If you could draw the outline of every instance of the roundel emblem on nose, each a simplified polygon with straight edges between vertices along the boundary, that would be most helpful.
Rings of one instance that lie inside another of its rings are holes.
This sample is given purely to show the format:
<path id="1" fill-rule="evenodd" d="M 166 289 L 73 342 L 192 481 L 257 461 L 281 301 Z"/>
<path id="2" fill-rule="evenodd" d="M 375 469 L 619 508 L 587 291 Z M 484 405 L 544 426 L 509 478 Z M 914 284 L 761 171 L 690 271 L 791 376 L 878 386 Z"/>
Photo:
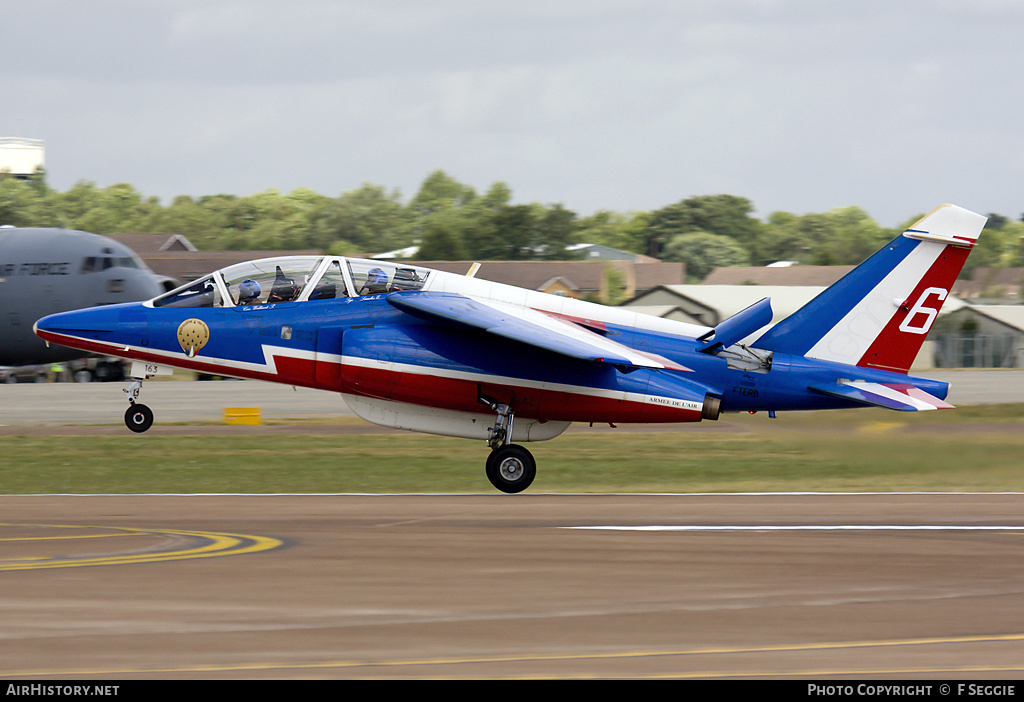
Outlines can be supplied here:
<path id="1" fill-rule="evenodd" d="M 210 334 L 207 324 L 199 319 L 191 318 L 182 322 L 177 329 L 177 338 L 182 349 L 189 357 L 193 357 L 207 344 Z"/>

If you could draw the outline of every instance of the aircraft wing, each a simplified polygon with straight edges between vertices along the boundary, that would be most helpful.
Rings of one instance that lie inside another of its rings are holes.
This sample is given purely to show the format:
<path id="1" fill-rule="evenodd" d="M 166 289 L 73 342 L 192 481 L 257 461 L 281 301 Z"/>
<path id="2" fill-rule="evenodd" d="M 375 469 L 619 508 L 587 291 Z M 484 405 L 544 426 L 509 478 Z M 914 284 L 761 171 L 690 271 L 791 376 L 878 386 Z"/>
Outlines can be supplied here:
<path id="1" fill-rule="evenodd" d="M 874 383 L 862 381 L 840 382 L 822 386 L 810 386 L 811 390 L 824 394 L 851 400 L 870 405 L 901 411 L 919 411 L 954 408 L 951 404 L 945 402 L 908 383 Z"/>
<path id="2" fill-rule="evenodd" d="M 522 306 L 492 301 L 483 301 L 452 293 L 418 291 L 392 294 L 386 298 L 394 307 L 418 316 L 439 319 L 578 359 L 635 367 L 662 368 L 677 370 L 690 370 L 662 357 L 637 351 L 592 331 L 562 316 Z"/>

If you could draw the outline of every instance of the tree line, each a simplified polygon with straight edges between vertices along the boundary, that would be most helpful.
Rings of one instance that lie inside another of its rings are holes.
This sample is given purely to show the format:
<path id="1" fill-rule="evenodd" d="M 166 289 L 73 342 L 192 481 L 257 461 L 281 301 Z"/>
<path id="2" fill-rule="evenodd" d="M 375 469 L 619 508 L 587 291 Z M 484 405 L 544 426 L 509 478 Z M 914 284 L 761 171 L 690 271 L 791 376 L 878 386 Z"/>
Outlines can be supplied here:
<path id="1" fill-rule="evenodd" d="M 883 229 L 858 206 L 802 215 L 774 211 L 764 222 L 753 216 L 754 206 L 747 198 L 723 194 L 691 197 L 649 212 L 599 212 L 584 217 L 559 205 L 513 204 L 511 188 L 499 181 L 482 194 L 439 170 L 430 174 L 407 203 L 399 191 L 370 183 L 332 198 L 302 187 L 284 195 L 274 189 L 247 196 L 221 194 L 198 197 L 180 196 L 165 206 L 155 197 L 146 198 L 128 183 L 101 188 L 82 180 L 63 193 L 48 187 L 44 172 L 26 180 L 0 173 L 0 225 L 64 227 L 108 235 L 137 232 L 183 234 L 201 250 L 284 250 L 313 249 L 336 255 L 372 254 L 416 246 L 419 252 L 409 257 L 421 260 L 563 260 L 575 258 L 569 247 L 577 243 L 601 244 L 670 261 L 686 262 L 689 278 L 700 281 L 714 267 L 745 265 L 763 266 L 778 260 L 817 265 L 856 265 L 925 213 L 911 216 L 900 229 Z M 1024 222 L 991 213 L 986 230 L 968 261 L 965 276 L 978 267 L 1024 266 Z"/>

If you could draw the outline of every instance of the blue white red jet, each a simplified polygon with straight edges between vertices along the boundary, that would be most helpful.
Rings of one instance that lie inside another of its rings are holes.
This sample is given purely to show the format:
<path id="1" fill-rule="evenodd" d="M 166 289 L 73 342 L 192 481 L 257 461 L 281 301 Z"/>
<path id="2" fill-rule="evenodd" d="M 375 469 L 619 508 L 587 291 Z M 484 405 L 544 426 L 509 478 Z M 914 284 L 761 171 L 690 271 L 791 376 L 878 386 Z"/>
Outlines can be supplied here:
<path id="1" fill-rule="evenodd" d="M 773 319 L 768 297 L 712 328 L 657 318 L 623 308 L 609 307 L 409 265 L 331 256 L 307 256 L 264 259 L 231 266 L 151 300 L 51 315 L 38 321 L 34 331 L 46 341 L 134 361 L 125 422 L 132 431 L 143 432 L 153 423 L 153 412 L 137 401 L 142 380 L 175 367 L 340 392 L 356 414 L 372 423 L 422 432 L 485 440 L 491 448 L 485 473 L 498 490 L 517 493 L 531 484 L 537 468 L 531 453 L 517 443 L 553 439 L 574 422 L 622 424 L 716 420 L 721 412 L 809 410 L 877 406 L 905 412 L 946 408 L 947 383 L 909 376 L 908 371 L 987 219 L 953 205 L 943 204 L 791 316 L 757 336 Z"/>

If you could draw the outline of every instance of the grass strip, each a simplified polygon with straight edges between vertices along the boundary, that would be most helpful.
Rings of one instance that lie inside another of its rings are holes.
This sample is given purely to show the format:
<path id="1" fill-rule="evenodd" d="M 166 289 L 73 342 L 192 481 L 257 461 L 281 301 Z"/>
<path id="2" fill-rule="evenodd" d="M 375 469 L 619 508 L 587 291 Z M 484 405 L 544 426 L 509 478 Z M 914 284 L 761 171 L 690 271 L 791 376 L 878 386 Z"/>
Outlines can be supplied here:
<path id="1" fill-rule="evenodd" d="M 729 416 L 717 425 L 685 426 L 669 431 L 571 431 L 553 441 L 528 445 L 538 460 L 538 474 L 532 492 L 948 491 L 1024 491 L 1024 405 L 973 406 L 951 412 L 901 413 L 871 410 L 782 415 L 775 421 L 765 417 Z M 482 471 L 488 448 L 481 442 L 413 434 L 357 435 L 288 434 L 204 436 L 199 426 L 195 435 L 171 436 L 59 436 L 8 435 L 0 437 L 0 491 L 4 494 L 59 493 L 178 493 L 493 492 Z"/>

